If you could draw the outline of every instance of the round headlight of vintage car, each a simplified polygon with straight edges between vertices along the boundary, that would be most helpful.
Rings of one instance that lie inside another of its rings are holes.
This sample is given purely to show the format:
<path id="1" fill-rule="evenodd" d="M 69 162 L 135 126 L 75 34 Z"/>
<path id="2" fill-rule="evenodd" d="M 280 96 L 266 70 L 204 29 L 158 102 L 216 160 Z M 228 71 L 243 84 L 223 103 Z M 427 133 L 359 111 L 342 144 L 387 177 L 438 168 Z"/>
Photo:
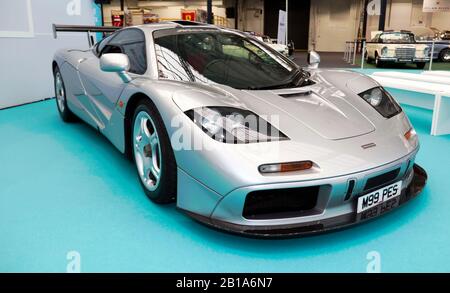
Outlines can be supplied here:
<path id="1" fill-rule="evenodd" d="M 401 107 L 398 104 L 390 94 L 381 87 L 377 87 L 370 89 L 359 94 L 360 98 L 361 97 L 368 103 L 384 117 L 389 118 L 394 116 L 402 111 Z"/>
<path id="2" fill-rule="evenodd" d="M 248 110 L 241 109 L 230 107 L 201 107 L 186 111 L 185 114 L 210 137 L 220 142 L 233 144 L 275 141 L 288 140 L 288 137 L 268 122 L 254 113 Z"/>
<path id="3" fill-rule="evenodd" d="M 386 56 L 388 53 L 388 46 L 387 48 L 386 46 L 381 49 L 381 54 L 382 56 Z"/>
<path id="4" fill-rule="evenodd" d="M 427 57 L 430 55 L 430 48 L 429 47 L 425 47 L 424 52 L 424 56 Z"/>

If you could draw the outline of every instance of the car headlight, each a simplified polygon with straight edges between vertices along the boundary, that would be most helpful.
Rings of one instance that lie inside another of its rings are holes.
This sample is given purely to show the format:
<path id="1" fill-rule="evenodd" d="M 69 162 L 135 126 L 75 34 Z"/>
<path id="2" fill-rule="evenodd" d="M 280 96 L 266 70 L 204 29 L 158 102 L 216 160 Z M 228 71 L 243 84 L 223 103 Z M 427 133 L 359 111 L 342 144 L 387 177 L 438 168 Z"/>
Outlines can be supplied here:
<path id="1" fill-rule="evenodd" d="M 387 47 L 383 47 L 381 50 L 381 54 L 382 56 L 386 56 L 388 53 L 388 48 Z"/>
<path id="2" fill-rule="evenodd" d="M 401 107 L 398 104 L 390 94 L 381 87 L 377 87 L 370 89 L 359 94 L 360 98 L 361 97 L 368 103 L 384 117 L 387 118 L 393 117 L 402 111 Z"/>
<path id="3" fill-rule="evenodd" d="M 288 140 L 288 137 L 268 122 L 252 112 L 247 110 L 230 107 L 201 107 L 186 111 L 185 114 L 210 137 L 221 142 L 234 144 L 262 142 Z"/>
<path id="4" fill-rule="evenodd" d="M 428 47 L 427 46 L 424 50 L 424 56 L 427 57 L 430 55 L 430 48 Z"/>

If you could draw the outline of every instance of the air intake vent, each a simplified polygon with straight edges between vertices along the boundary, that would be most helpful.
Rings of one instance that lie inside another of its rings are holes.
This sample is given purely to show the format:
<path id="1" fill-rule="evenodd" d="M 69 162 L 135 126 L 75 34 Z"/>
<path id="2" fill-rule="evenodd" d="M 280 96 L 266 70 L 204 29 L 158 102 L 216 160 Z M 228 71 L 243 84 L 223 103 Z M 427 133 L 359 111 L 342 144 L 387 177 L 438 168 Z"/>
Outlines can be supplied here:
<path id="1" fill-rule="evenodd" d="M 250 192 L 246 197 L 244 207 L 243 216 L 248 219 L 272 219 L 293 217 L 314 214 L 320 186 L 310 186 L 312 187 L 291 188 L 285 189 L 263 190 Z"/>
<path id="2" fill-rule="evenodd" d="M 286 98 L 294 98 L 308 96 L 312 94 L 312 91 L 304 91 L 300 92 L 290 93 L 283 94 L 279 94 L 279 96 Z"/>
<path id="3" fill-rule="evenodd" d="M 353 179 L 352 179 L 348 181 L 348 186 L 347 191 L 345 197 L 345 201 L 346 201 L 351 197 L 353 190 L 355 186 L 356 181 Z"/>
<path id="4" fill-rule="evenodd" d="M 368 179 L 364 188 L 365 191 L 379 187 L 382 185 L 390 183 L 392 181 L 397 178 L 398 174 L 399 174 L 400 168 L 396 169 Z"/>

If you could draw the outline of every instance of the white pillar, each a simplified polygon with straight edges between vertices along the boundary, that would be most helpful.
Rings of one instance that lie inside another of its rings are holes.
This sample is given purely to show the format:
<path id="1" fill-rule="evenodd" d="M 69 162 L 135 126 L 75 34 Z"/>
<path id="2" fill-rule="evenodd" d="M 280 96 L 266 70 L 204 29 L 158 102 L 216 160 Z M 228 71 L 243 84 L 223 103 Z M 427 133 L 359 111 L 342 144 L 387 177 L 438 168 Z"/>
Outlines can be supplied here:
<path id="1" fill-rule="evenodd" d="M 286 0 L 286 35 L 285 33 L 286 37 L 286 40 L 285 44 L 288 45 L 288 4 L 289 0 Z"/>

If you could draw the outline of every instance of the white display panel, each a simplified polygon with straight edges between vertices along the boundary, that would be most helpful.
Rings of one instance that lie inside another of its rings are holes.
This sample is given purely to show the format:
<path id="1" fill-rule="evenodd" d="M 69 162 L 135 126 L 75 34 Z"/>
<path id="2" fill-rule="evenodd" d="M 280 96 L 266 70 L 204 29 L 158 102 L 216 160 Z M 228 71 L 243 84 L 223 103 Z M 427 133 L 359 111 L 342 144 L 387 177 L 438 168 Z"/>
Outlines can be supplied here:
<path id="1" fill-rule="evenodd" d="M 423 0 L 423 12 L 450 12 L 450 0 Z"/>
<path id="2" fill-rule="evenodd" d="M 421 74 L 416 74 L 397 72 L 375 72 L 370 76 L 385 87 L 408 91 L 412 91 L 425 94 L 419 98 L 416 97 L 412 98 L 408 96 L 404 97 L 399 97 L 397 100 L 401 103 L 432 110 L 433 114 L 431 130 L 431 135 L 443 135 L 450 134 L 450 84 L 449 80 L 450 76 L 448 72 L 442 71 L 434 72 L 426 71 Z"/>
<path id="3" fill-rule="evenodd" d="M 64 33 L 58 34 L 58 39 L 53 39 L 52 24 L 96 25 L 96 6 L 93 0 L 21 0 L 8 1 L 0 0 L 0 9 L 2 16 L 0 20 L 0 77 L 0 109 L 44 99 L 54 96 L 52 69 L 51 65 L 54 53 L 60 48 L 77 48 L 86 49 L 88 45 L 86 34 L 80 33 Z"/>
<path id="4" fill-rule="evenodd" d="M 33 20 L 32 13 L 31 0 L 17 0 L 13 1 L 0 1 L 0 11 L 2 11 L 2 15 L 0 18 L 0 37 L 12 37 L 16 38 L 21 37 L 34 37 Z"/>

